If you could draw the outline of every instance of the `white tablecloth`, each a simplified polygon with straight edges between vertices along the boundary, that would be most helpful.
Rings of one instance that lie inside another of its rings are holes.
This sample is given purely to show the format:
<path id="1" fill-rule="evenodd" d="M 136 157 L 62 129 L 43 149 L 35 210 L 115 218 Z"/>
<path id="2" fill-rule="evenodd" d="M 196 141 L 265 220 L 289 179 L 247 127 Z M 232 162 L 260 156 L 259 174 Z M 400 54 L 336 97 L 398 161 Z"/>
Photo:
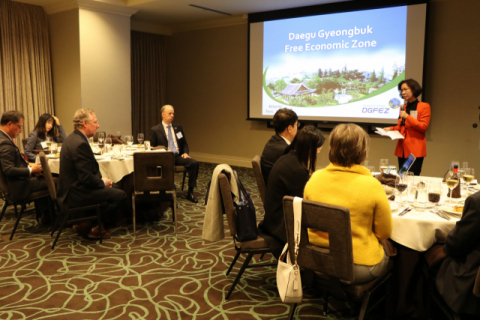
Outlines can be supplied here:
<path id="1" fill-rule="evenodd" d="M 407 247 L 417 251 L 427 251 L 435 242 L 444 242 L 447 235 L 452 230 L 459 219 L 450 216 L 451 220 L 446 220 L 429 211 L 430 208 L 422 211 L 415 209 L 400 217 L 398 215 L 404 208 L 392 212 L 393 222 L 393 229 L 391 239 Z M 416 182 L 422 180 L 428 182 L 437 181 L 441 181 L 441 178 L 419 177 L 415 177 Z M 446 196 L 448 189 L 443 182 L 441 200 L 440 204 L 447 200 Z M 399 195 L 396 195 L 395 203 L 399 201 Z M 406 199 L 406 192 L 405 190 L 403 198 Z M 410 203 L 406 203 L 410 207 L 412 207 Z"/>
<path id="2" fill-rule="evenodd" d="M 102 177 L 111 180 L 115 183 L 119 182 L 123 177 L 133 172 L 134 171 L 133 158 L 131 156 L 121 160 L 112 160 L 110 156 L 95 156 L 101 159 L 97 159 Z M 52 173 L 60 173 L 60 163 L 59 158 L 53 158 L 49 157 L 48 162 L 50 169 Z M 135 152 L 140 152 L 140 150 L 133 150 L 125 153 L 132 155 L 134 151 Z M 162 150 L 152 151 L 147 152 L 161 152 L 166 150 Z"/>

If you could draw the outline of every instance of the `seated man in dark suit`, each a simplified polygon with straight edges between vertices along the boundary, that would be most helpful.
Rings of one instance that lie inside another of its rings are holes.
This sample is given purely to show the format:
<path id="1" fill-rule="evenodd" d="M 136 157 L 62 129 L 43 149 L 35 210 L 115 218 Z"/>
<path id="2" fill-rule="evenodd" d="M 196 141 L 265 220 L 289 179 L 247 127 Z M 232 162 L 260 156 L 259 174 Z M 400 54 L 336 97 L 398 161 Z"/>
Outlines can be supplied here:
<path id="1" fill-rule="evenodd" d="M 441 264 L 436 277 L 436 285 L 440 294 L 451 309 L 457 313 L 462 314 L 462 319 L 480 319 L 480 298 L 473 295 L 473 289 L 480 263 L 480 192 L 477 192 L 466 199 L 461 220 L 457 222 L 446 238 L 443 248 L 446 254 L 446 257 Z"/>
<path id="2" fill-rule="evenodd" d="M 280 156 L 282 156 L 286 147 L 292 142 L 296 135 L 298 126 L 298 118 L 295 112 L 286 108 L 278 109 L 273 118 L 273 124 L 276 134 L 272 136 L 265 146 L 261 158 L 261 168 L 265 183 L 267 185 L 269 175 L 273 166 Z"/>
<path id="3" fill-rule="evenodd" d="M 106 212 L 102 214 L 102 219 L 104 223 L 113 223 L 114 215 L 118 206 L 126 199 L 126 193 L 122 190 L 113 187 L 111 179 L 102 179 L 98 164 L 92 151 L 88 138 L 93 137 L 99 126 L 96 115 L 92 109 L 78 109 L 74 116 L 73 121 L 75 130 L 67 137 L 63 143 L 60 156 L 60 171 L 58 183 L 57 198 L 60 206 L 67 204 L 70 208 L 96 204 L 104 202 L 108 202 L 108 208 Z M 102 232 L 102 238 L 110 238 L 110 233 L 104 230 L 100 226 L 90 229 L 90 224 L 87 222 L 76 227 L 78 233 L 89 238 L 98 238 Z"/>
<path id="4" fill-rule="evenodd" d="M 2 170 L 6 178 L 8 187 L 10 191 L 12 200 L 18 202 L 26 200 L 31 193 L 37 191 L 48 189 L 45 180 L 38 180 L 34 174 L 40 174 L 42 170 L 41 164 L 28 163 L 28 158 L 21 153 L 13 140 L 22 132 L 24 120 L 24 115 L 17 111 L 8 111 L 2 114 L 0 122 L 0 161 Z"/>
<path id="5" fill-rule="evenodd" d="M 187 199 L 194 203 L 198 203 L 198 199 L 194 195 L 193 191 L 196 186 L 196 182 L 198 174 L 198 170 L 199 166 L 198 162 L 189 156 L 189 149 L 183 129 L 180 125 L 173 124 L 174 114 L 174 108 L 170 105 L 166 105 L 161 108 L 162 119 L 162 123 L 152 128 L 151 129 L 150 143 L 152 147 L 159 146 L 159 145 L 167 147 L 175 153 L 175 166 L 185 166 L 189 177 Z"/>

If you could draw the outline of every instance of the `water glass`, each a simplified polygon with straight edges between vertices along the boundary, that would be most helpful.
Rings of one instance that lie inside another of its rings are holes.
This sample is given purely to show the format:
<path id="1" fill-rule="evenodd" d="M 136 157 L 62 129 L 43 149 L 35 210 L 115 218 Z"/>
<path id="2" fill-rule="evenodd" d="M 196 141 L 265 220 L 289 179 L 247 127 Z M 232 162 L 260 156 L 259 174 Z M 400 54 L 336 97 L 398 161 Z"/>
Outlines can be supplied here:
<path id="1" fill-rule="evenodd" d="M 58 144 L 56 143 L 52 143 L 50 147 L 51 153 L 52 154 L 56 154 L 57 152 Z"/>
<path id="2" fill-rule="evenodd" d="M 416 202 L 418 205 L 425 206 L 425 205 L 427 201 L 427 191 L 428 193 L 427 185 L 423 182 L 419 182 L 417 186 L 417 193 Z"/>
<path id="3" fill-rule="evenodd" d="M 416 185 L 412 184 L 411 184 L 408 189 L 407 196 L 407 201 L 412 204 L 416 202 L 417 194 L 417 190 Z"/>
<path id="4" fill-rule="evenodd" d="M 149 151 L 150 149 L 150 141 L 146 140 L 144 142 L 144 147 L 145 151 Z"/>
<path id="5" fill-rule="evenodd" d="M 389 164 L 389 160 L 387 159 L 380 159 L 380 168 L 379 168 L 381 172 L 386 174 L 388 172 Z"/>
<path id="6" fill-rule="evenodd" d="M 128 146 L 132 146 L 133 142 L 133 136 L 127 135 L 124 137 L 124 141 Z"/>
<path id="7" fill-rule="evenodd" d="M 137 138 L 139 144 L 143 144 L 144 140 L 144 134 L 142 133 L 138 133 Z"/>
<path id="8" fill-rule="evenodd" d="M 388 171 L 391 175 L 392 174 L 396 175 L 397 173 L 397 167 L 395 166 L 390 165 L 388 168 L 389 168 Z"/>
<path id="9" fill-rule="evenodd" d="M 428 201 L 434 204 L 434 212 L 437 213 L 439 212 L 438 208 L 441 196 L 442 190 L 442 183 L 440 182 L 431 182 L 428 188 Z"/>

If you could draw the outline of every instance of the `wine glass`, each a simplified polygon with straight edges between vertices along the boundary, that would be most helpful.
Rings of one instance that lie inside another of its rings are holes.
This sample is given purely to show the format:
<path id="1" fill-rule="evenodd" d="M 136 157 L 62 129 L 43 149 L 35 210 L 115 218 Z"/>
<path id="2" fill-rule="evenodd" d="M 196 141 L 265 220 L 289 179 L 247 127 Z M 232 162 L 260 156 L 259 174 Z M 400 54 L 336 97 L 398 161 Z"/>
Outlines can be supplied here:
<path id="1" fill-rule="evenodd" d="M 121 140 L 121 131 L 116 131 L 115 136 L 119 139 Z"/>
<path id="2" fill-rule="evenodd" d="M 107 137 L 105 140 L 105 145 L 107 146 L 107 150 L 110 151 L 112 149 L 113 145 L 112 139 L 111 137 Z"/>
<path id="3" fill-rule="evenodd" d="M 124 138 L 125 143 L 129 146 L 132 146 L 133 142 L 133 136 L 126 135 Z"/>
<path id="4" fill-rule="evenodd" d="M 438 207 L 440 201 L 442 190 L 442 186 L 441 182 L 433 182 L 429 184 L 428 193 L 428 201 L 434 204 L 434 210 L 433 208 L 434 213 L 438 213 L 439 212 Z"/>
<path id="5" fill-rule="evenodd" d="M 53 138 L 50 136 L 46 136 L 46 139 L 45 140 L 48 147 L 49 149 L 50 147 L 53 142 Z"/>
<path id="6" fill-rule="evenodd" d="M 407 189 L 408 185 L 404 180 L 404 176 L 405 175 L 401 174 L 397 176 L 396 179 L 395 187 L 400 194 L 400 202 L 399 200 L 400 205 L 403 205 L 403 192 Z"/>
<path id="7" fill-rule="evenodd" d="M 380 159 L 380 170 L 381 172 L 386 174 L 387 173 L 388 173 L 389 164 L 389 160 L 387 159 Z"/>
<path id="8" fill-rule="evenodd" d="M 449 196 L 450 198 L 449 202 L 452 203 L 452 192 L 454 188 L 456 188 L 459 183 L 459 181 L 457 173 L 450 171 L 446 179 L 446 183 L 448 188 L 449 188 L 450 196 Z"/>
<path id="9" fill-rule="evenodd" d="M 473 168 L 465 168 L 465 174 L 464 172 L 463 178 L 466 184 L 467 188 L 467 197 L 468 195 L 468 188 L 471 182 L 471 181 L 475 179 L 475 173 Z"/>
<path id="10" fill-rule="evenodd" d="M 137 138 L 137 139 L 139 143 L 139 144 L 143 144 L 144 140 L 144 134 L 142 133 L 138 133 Z"/>
<path id="11" fill-rule="evenodd" d="M 98 147 L 101 149 L 103 149 L 105 145 L 105 139 L 104 137 L 100 137 L 99 135 L 98 142 Z"/>

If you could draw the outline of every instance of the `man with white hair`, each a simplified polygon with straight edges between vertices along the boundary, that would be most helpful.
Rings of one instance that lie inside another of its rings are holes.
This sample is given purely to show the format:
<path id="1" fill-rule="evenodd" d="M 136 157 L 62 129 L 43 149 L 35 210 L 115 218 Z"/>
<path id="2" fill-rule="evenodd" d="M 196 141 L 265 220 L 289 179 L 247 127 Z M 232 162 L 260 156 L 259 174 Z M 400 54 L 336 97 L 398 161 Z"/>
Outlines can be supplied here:
<path id="1" fill-rule="evenodd" d="M 126 193 L 122 190 L 113 187 L 111 179 L 102 179 L 98 164 L 89 143 L 88 138 L 93 137 L 99 127 L 97 118 L 93 110 L 84 108 L 77 110 L 73 119 L 74 127 L 75 131 L 67 137 L 62 146 L 60 157 L 60 171 L 58 185 L 57 198 L 61 207 L 65 202 L 70 208 L 96 204 L 103 202 L 108 202 L 108 207 L 107 212 L 101 214 L 103 222 L 113 222 L 114 215 L 118 206 L 126 199 Z M 89 221 L 76 227 L 77 232 L 81 235 L 90 238 L 97 239 L 102 231 L 102 238 L 109 238 L 111 234 L 99 226 L 90 229 Z"/>

